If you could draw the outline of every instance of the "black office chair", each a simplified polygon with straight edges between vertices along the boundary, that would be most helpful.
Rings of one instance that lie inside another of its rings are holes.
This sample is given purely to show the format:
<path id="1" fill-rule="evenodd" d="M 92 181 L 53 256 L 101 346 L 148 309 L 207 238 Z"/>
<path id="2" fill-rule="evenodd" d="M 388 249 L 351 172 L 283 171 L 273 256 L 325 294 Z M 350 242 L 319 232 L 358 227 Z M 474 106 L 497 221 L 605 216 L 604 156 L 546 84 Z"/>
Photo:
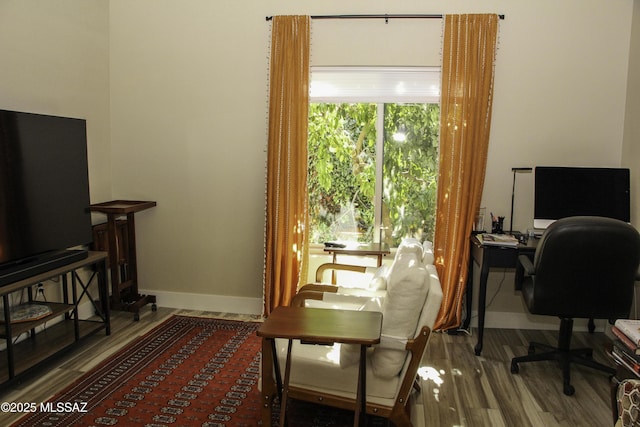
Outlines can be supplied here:
<path id="1" fill-rule="evenodd" d="M 563 374 L 563 393 L 572 396 L 576 391 L 570 383 L 570 363 L 576 363 L 614 374 L 614 369 L 593 360 L 591 348 L 570 349 L 570 344 L 574 318 L 609 319 L 626 318 L 629 313 L 634 291 L 634 283 L 640 260 L 640 235 L 635 228 L 624 222 L 607 218 L 582 216 L 566 218 L 556 221 L 546 230 L 538 244 L 533 261 L 523 254 L 518 259 L 524 268 L 525 276 L 522 285 L 522 294 L 529 311 L 533 314 L 559 316 L 561 321 L 557 348 L 538 343 L 530 343 L 528 356 L 514 357 L 511 363 L 511 373 L 519 373 L 518 363 L 545 360 L 559 360 Z M 536 353 L 537 348 L 546 349 L 545 353 Z"/>

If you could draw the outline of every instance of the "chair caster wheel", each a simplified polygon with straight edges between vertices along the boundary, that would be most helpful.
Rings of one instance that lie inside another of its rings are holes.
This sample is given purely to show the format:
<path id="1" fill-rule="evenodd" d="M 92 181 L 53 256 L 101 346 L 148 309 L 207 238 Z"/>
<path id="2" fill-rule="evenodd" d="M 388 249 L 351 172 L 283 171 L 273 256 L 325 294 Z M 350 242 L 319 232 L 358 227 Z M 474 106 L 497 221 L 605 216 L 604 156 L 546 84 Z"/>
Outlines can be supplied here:
<path id="1" fill-rule="evenodd" d="M 575 389 L 572 385 L 568 384 L 565 384 L 563 387 L 563 393 L 568 396 L 571 396 L 575 394 Z"/>
<path id="2" fill-rule="evenodd" d="M 154 303 L 151 308 L 153 312 L 156 312 L 157 310 L 157 305 Z"/>
<path id="3" fill-rule="evenodd" d="M 511 369 L 510 370 L 512 374 L 515 374 L 519 373 L 519 367 L 517 363 L 517 362 L 512 361 L 511 365 Z"/>

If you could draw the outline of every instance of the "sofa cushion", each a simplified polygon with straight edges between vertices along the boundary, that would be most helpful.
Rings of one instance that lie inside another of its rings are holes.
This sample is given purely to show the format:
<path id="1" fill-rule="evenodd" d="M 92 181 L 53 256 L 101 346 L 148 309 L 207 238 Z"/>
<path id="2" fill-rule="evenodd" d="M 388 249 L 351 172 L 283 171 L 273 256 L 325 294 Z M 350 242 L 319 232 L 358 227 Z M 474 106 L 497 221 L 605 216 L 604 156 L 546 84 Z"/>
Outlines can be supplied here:
<path id="1" fill-rule="evenodd" d="M 411 250 L 397 254 L 389 274 L 387 289 L 383 312 L 382 334 L 402 338 L 409 338 L 414 336 L 419 318 L 429 290 L 429 274 L 422 264 L 422 246 L 419 244 L 420 252 Z M 376 375 L 383 377 L 391 377 L 399 374 L 405 360 L 406 352 L 393 349 L 385 349 L 383 345 L 378 345 L 372 355 L 372 367 Z"/>
<path id="2" fill-rule="evenodd" d="M 355 398 L 357 388 L 358 368 L 358 363 L 345 368 L 340 368 L 338 359 L 341 345 L 337 344 L 330 346 L 301 344 L 297 339 L 293 341 L 290 385 L 346 397 Z M 375 376 L 368 358 L 366 373 L 367 403 L 377 403 L 387 405 L 391 405 L 400 385 L 400 375 L 390 379 L 383 379 Z M 281 365 L 281 372 L 284 372 L 287 346 L 287 340 L 276 339 L 279 360 Z"/>
<path id="3" fill-rule="evenodd" d="M 421 265 L 421 259 L 414 254 L 405 254 L 396 259 L 390 270 L 387 288 L 387 294 L 383 314 L 382 334 L 406 337 L 412 336 L 415 331 L 418 318 L 428 292 L 428 286 L 427 281 L 429 277 L 427 270 Z"/>
<path id="4" fill-rule="evenodd" d="M 432 242 L 428 241 L 424 241 L 423 244 L 423 256 L 422 261 L 423 265 L 429 265 L 433 264 L 435 259 L 434 254 Z"/>
<path id="5" fill-rule="evenodd" d="M 418 240 L 414 238 L 404 238 L 401 242 L 397 249 L 394 261 L 404 254 L 410 253 L 414 253 L 419 259 L 423 257 L 423 244 Z"/>
<path id="6" fill-rule="evenodd" d="M 386 265 L 382 265 L 377 269 L 368 285 L 367 289 L 373 291 L 386 290 L 389 270 L 389 267 Z"/>
<path id="7" fill-rule="evenodd" d="M 340 354 L 339 363 L 341 368 L 343 369 L 358 363 L 360 356 L 360 346 L 355 344 L 341 344 L 339 354 Z M 382 312 L 383 308 L 383 300 L 380 298 L 371 298 L 358 308 L 359 311 L 373 311 Z"/>

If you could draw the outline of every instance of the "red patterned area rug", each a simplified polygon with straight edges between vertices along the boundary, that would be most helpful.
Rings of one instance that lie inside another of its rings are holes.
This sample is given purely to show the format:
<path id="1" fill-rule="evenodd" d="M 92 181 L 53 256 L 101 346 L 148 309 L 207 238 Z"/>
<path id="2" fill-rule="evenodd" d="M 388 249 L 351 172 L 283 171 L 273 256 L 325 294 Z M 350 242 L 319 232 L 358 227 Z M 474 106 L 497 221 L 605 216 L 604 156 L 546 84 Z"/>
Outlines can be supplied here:
<path id="1" fill-rule="evenodd" d="M 85 375 L 74 384 L 51 400 L 53 410 L 62 402 L 62 412 L 37 412 L 20 420 L 13 426 L 106 426 L 110 425 L 129 426 L 257 426 L 260 419 L 260 397 L 258 387 L 261 341 L 255 333 L 260 323 L 178 316 L 174 316 L 131 344 Z"/>
<path id="2" fill-rule="evenodd" d="M 44 404 L 49 410 L 29 414 L 18 421 L 11 427 L 42 426 L 127 426 L 167 427 L 178 426 L 225 427 L 261 426 L 261 399 L 258 387 L 260 364 L 261 341 L 255 333 L 261 323 L 182 316 L 173 316 L 90 371 L 69 387 Z M 290 427 L 345 427 L 353 425 L 353 412 L 292 400 L 287 407 L 287 422 Z M 368 416 L 367 425 L 372 427 L 387 425 L 382 419 Z M 273 425 L 278 426 L 278 404 L 273 407 Z"/>

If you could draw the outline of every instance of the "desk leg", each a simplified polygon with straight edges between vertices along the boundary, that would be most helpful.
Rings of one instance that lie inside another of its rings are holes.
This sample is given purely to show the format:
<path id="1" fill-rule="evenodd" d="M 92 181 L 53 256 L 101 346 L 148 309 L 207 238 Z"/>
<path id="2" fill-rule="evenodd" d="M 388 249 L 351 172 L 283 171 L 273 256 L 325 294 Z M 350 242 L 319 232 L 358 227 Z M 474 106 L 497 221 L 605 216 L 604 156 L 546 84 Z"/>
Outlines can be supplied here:
<path id="1" fill-rule="evenodd" d="M 365 345 L 361 345 L 360 350 L 360 355 L 358 379 L 354 420 L 354 426 L 366 426 L 366 347 Z"/>
<path id="2" fill-rule="evenodd" d="M 469 330 L 471 320 L 472 312 L 473 283 L 473 268 L 474 262 L 472 254 L 470 254 L 467 277 L 465 296 L 466 302 L 466 312 L 465 319 L 462 326 L 462 330 Z"/>
<path id="3" fill-rule="evenodd" d="M 481 353 L 483 345 L 483 337 L 485 318 L 487 281 L 490 269 L 486 254 L 483 258 L 482 268 L 481 269 L 478 300 L 478 340 L 475 349 L 475 354 L 479 356 Z"/>
<path id="4" fill-rule="evenodd" d="M 289 338 L 288 343 L 287 354 L 285 368 L 285 373 L 283 385 L 282 395 L 280 401 L 281 408 L 280 409 L 280 426 L 283 427 L 286 425 L 286 407 L 288 396 L 289 378 L 290 374 L 291 358 L 292 340 Z M 277 358 L 273 363 L 278 363 Z"/>

